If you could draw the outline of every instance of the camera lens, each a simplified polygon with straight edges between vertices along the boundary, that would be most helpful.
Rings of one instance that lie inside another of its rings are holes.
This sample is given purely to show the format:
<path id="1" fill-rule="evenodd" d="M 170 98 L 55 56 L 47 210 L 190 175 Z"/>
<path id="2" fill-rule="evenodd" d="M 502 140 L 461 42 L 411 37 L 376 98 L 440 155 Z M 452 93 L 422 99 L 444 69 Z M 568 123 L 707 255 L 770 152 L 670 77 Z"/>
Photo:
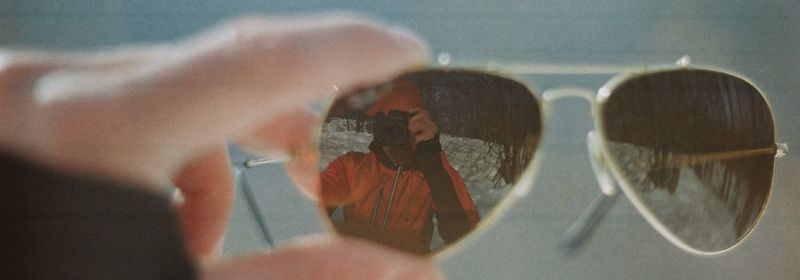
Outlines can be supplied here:
<path id="1" fill-rule="evenodd" d="M 409 145 L 410 139 L 410 132 L 408 129 L 410 114 L 407 112 L 392 110 L 388 114 L 380 113 L 374 117 L 374 134 L 375 140 L 383 145 L 399 147 L 405 147 Z"/>
<path id="2" fill-rule="evenodd" d="M 407 144 L 409 136 L 408 129 L 400 123 L 392 123 L 387 129 L 386 133 L 386 137 L 387 145 L 396 146 L 401 146 Z"/>

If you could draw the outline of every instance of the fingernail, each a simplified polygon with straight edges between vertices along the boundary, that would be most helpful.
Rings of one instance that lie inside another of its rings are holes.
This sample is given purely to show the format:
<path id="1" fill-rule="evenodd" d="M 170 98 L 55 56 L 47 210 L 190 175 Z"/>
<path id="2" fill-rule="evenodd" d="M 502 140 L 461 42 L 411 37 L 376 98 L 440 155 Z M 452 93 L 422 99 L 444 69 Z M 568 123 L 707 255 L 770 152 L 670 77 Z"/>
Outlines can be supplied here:
<path id="1" fill-rule="evenodd" d="M 427 64 L 431 57 L 431 51 L 426 42 L 419 36 L 413 32 L 406 28 L 398 26 L 390 27 L 390 32 L 391 36 L 395 38 L 399 42 L 418 60 L 420 64 Z"/>

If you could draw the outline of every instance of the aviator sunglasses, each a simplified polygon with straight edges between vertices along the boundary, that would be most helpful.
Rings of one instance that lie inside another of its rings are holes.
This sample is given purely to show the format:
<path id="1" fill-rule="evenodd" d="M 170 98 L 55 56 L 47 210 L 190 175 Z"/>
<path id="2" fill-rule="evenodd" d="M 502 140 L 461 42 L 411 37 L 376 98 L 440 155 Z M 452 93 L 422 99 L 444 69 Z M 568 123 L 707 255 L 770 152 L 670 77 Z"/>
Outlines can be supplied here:
<path id="1" fill-rule="evenodd" d="M 601 192 L 565 233 L 560 246 L 572 252 L 581 246 L 621 192 L 625 195 L 652 227 L 677 247 L 694 254 L 713 255 L 730 250 L 748 236 L 764 212 L 771 191 L 775 160 L 788 152 L 786 144 L 776 143 L 774 117 L 763 93 L 747 79 L 725 70 L 692 65 L 686 56 L 676 65 L 647 67 L 580 67 L 536 65 L 491 65 L 481 68 L 441 67 L 405 73 L 389 83 L 341 92 L 326 110 L 317 134 L 320 179 L 320 211 L 330 227 L 340 234 L 362 238 L 413 253 L 429 256 L 442 254 L 489 225 L 517 199 L 530 191 L 540 158 L 537 154 L 550 102 L 565 97 L 582 97 L 590 102 L 595 128 L 586 136 L 591 164 Z M 540 94 L 511 76 L 546 75 L 550 74 L 616 74 L 596 94 L 580 88 L 552 88 Z M 259 213 L 244 171 L 255 166 L 286 160 L 279 158 L 252 159 L 237 165 L 239 182 L 267 244 L 273 244 L 267 225 Z"/>

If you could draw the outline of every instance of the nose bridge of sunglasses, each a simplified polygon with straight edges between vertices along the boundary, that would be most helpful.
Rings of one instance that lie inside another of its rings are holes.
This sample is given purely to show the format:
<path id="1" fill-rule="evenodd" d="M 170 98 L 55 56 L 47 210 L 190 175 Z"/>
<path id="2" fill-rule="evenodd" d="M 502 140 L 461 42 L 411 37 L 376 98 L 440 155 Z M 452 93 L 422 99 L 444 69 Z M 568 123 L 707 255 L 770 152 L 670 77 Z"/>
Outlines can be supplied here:
<path id="1" fill-rule="evenodd" d="M 234 162 L 233 166 L 237 188 L 241 190 L 244 200 L 245 205 L 256 222 L 262 240 L 267 247 L 274 247 L 274 240 L 270 232 L 269 228 L 255 197 L 254 193 L 247 178 L 246 171 L 264 165 L 268 165 L 285 163 L 294 160 L 294 156 L 286 154 L 270 154 L 259 157 L 248 157 L 244 162 Z"/>
<path id="2" fill-rule="evenodd" d="M 268 227 L 265 219 L 262 214 L 261 210 L 254 195 L 246 174 L 243 168 L 250 168 L 247 162 L 255 161 L 255 159 L 249 159 L 243 165 L 234 165 L 234 177 L 238 189 L 242 191 L 242 194 L 245 199 L 245 203 L 250 213 L 256 222 L 262 241 L 269 247 L 274 247 L 274 241 Z"/>
<path id="3" fill-rule="evenodd" d="M 559 88 L 549 89 L 544 92 L 542 97 L 543 103 L 543 107 L 546 113 L 548 113 L 550 105 L 551 104 L 560 99 L 569 98 L 581 98 L 586 100 L 590 105 L 593 117 L 595 114 L 597 104 L 594 91 L 586 88 L 574 87 L 561 87 Z"/>

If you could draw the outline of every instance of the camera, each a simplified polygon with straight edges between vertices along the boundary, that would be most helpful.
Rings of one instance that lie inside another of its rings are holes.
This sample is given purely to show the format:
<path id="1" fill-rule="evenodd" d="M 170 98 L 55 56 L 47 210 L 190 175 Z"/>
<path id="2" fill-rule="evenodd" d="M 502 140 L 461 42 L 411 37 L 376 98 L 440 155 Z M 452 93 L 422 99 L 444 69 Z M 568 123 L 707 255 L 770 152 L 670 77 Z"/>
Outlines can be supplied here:
<path id="1" fill-rule="evenodd" d="M 411 113 L 397 110 L 392 110 L 387 113 L 380 112 L 373 116 L 373 133 L 374 141 L 386 146 L 403 147 L 409 147 L 410 141 L 410 132 L 408 128 Z"/>

